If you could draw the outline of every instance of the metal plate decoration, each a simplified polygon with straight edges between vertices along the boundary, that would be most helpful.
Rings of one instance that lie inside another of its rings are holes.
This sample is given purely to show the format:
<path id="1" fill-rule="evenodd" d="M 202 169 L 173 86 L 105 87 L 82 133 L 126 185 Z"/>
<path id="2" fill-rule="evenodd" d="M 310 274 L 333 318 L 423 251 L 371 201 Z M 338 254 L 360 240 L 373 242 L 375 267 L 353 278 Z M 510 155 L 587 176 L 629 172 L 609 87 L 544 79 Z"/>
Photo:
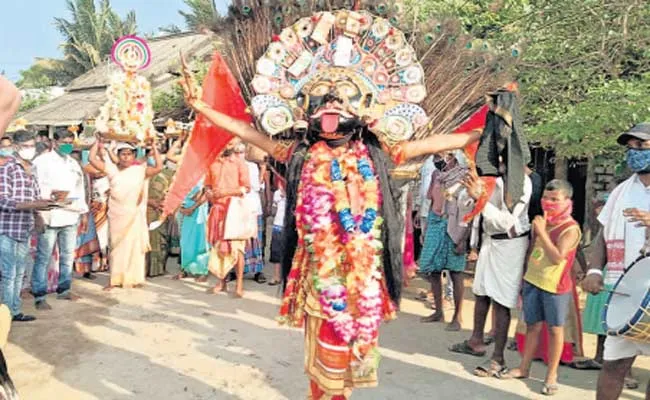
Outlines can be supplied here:
<path id="1" fill-rule="evenodd" d="M 147 42 L 143 39 L 134 35 L 128 35 L 117 40 L 114 44 L 111 51 L 111 57 L 113 62 L 121 67 L 124 71 L 133 72 L 144 70 L 150 65 L 151 59 L 151 52 Z"/>
<path id="2" fill-rule="evenodd" d="M 298 125 L 304 126 L 305 120 L 295 120 L 291 110 L 305 107 L 296 100 L 318 97 L 322 87 L 330 87 L 345 98 L 345 103 L 350 106 L 349 112 L 357 117 L 374 116 L 376 123 L 369 126 L 379 139 L 390 144 L 400 140 L 407 140 L 427 120 L 423 109 L 417 105 L 427 96 L 423 70 L 413 47 L 405 38 L 404 33 L 395 26 L 380 6 L 375 8 L 376 16 L 366 11 L 357 12 L 344 9 L 330 12 L 317 12 L 310 17 L 297 19 L 293 25 L 285 28 L 267 48 L 265 53 L 256 64 L 256 75 L 250 83 L 256 95 L 252 100 L 252 111 L 267 133 L 274 135 Z"/>

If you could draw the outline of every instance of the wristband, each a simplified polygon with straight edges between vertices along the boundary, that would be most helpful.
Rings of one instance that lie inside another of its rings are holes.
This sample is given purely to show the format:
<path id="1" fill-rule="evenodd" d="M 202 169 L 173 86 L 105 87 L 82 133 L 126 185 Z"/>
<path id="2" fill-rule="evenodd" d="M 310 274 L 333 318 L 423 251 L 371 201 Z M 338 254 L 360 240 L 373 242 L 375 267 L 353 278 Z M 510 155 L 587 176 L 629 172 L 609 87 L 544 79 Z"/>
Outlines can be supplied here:
<path id="1" fill-rule="evenodd" d="M 602 277 L 603 275 L 603 274 L 602 270 L 594 268 L 592 268 L 587 271 L 586 275 L 589 275 L 596 274 Z"/>

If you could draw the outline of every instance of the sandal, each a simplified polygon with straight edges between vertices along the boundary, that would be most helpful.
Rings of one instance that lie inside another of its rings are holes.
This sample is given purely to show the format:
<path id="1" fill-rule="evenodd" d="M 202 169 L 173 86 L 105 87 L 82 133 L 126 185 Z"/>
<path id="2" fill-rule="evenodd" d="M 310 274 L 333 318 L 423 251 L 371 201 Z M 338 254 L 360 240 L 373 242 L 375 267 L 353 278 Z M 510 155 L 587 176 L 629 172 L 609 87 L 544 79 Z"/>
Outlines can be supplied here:
<path id="1" fill-rule="evenodd" d="M 639 382 L 634 378 L 629 377 L 625 377 L 624 380 L 624 385 L 626 389 L 630 390 L 634 390 L 638 388 L 639 386 Z"/>
<path id="2" fill-rule="evenodd" d="M 559 388 L 557 384 L 550 384 L 544 383 L 541 392 L 541 394 L 548 396 L 552 396 L 556 394 L 559 390 Z"/>
<path id="3" fill-rule="evenodd" d="M 494 337 L 490 335 L 486 335 L 484 338 L 484 343 L 487 347 L 488 346 L 495 342 L 495 338 Z"/>
<path id="4" fill-rule="evenodd" d="M 579 370 L 598 370 L 602 369 L 602 364 L 593 359 L 586 359 L 584 360 L 575 361 L 567 365 L 571 368 Z"/>
<path id="5" fill-rule="evenodd" d="M 267 280 L 265 276 L 262 272 L 259 272 L 255 274 L 254 279 L 258 284 L 263 284 L 267 282 Z"/>
<path id="6" fill-rule="evenodd" d="M 474 375 L 480 377 L 498 377 L 501 375 L 506 375 L 509 371 L 507 367 L 493 360 L 487 360 L 478 366 L 474 370 Z"/>
<path id="7" fill-rule="evenodd" d="M 471 355 L 477 357 L 481 357 L 485 356 L 486 352 L 485 350 L 481 351 L 476 351 L 469 345 L 469 341 L 466 340 L 461 343 L 455 344 L 449 347 L 449 351 L 461 354 Z"/>
<path id="8" fill-rule="evenodd" d="M 267 284 L 270 286 L 276 286 L 280 284 L 282 282 L 279 280 L 274 280 L 276 279 L 272 280 Z"/>
<path id="9" fill-rule="evenodd" d="M 503 370 L 498 372 L 495 376 L 496 377 L 500 379 L 507 380 L 513 379 L 518 380 L 526 379 L 530 376 L 522 374 L 520 369 L 518 368 L 514 368 L 516 369 L 508 370 Z"/>

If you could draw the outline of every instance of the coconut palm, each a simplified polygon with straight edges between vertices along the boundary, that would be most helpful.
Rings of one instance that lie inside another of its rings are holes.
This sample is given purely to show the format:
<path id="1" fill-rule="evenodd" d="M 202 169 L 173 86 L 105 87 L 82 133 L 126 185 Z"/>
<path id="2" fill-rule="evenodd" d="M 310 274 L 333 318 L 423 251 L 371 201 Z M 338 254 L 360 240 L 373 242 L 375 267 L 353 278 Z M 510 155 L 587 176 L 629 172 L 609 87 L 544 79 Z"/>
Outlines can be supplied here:
<path id="1" fill-rule="evenodd" d="M 64 53 L 67 68 L 73 75 L 77 76 L 95 67 L 103 61 L 109 53 L 115 40 L 122 36 L 135 33 L 136 29 L 136 16 L 134 11 L 130 11 L 123 20 L 112 8 L 109 0 L 100 0 L 96 6 L 95 0 L 67 0 L 66 2 L 70 15 L 70 19 L 60 18 L 55 18 L 55 25 L 66 41 L 61 45 Z"/>
<path id="2" fill-rule="evenodd" d="M 185 5 L 189 8 L 189 11 L 178 11 L 184 17 L 187 28 L 194 31 L 201 31 L 205 29 L 213 28 L 223 21 L 223 17 L 219 13 L 214 0 L 184 0 Z"/>

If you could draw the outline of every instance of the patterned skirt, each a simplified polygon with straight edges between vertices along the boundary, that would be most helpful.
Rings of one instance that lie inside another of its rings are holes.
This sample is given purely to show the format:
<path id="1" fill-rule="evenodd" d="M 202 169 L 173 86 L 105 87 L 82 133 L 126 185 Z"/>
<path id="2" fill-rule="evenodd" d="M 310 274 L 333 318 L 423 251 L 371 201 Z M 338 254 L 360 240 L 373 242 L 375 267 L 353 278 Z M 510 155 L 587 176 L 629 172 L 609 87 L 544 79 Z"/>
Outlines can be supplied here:
<path id="1" fill-rule="evenodd" d="M 464 254 L 457 254 L 455 251 L 456 246 L 447 232 L 448 220 L 432 212 L 429 211 L 424 242 L 419 261 L 420 274 L 427 275 L 444 270 L 456 272 L 461 272 L 465 270 L 466 261 Z"/>

